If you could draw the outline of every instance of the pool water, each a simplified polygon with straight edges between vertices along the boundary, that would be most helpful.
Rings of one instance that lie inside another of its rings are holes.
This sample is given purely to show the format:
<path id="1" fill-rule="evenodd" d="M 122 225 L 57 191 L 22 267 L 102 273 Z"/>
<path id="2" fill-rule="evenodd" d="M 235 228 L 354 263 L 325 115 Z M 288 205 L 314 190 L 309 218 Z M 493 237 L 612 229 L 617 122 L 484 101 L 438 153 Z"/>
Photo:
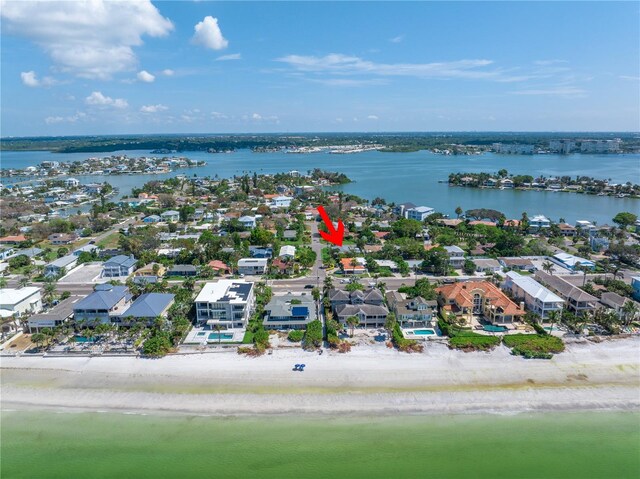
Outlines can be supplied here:
<path id="1" fill-rule="evenodd" d="M 229 340 L 233 338 L 233 333 L 210 333 L 208 337 L 208 340 Z"/>
<path id="2" fill-rule="evenodd" d="M 75 342 L 80 343 L 90 343 L 95 342 L 95 339 L 89 338 L 82 336 L 75 336 Z"/>
<path id="3" fill-rule="evenodd" d="M 508 330 L 509 329 L 503 326 L 485 325 L 484 324 L 483 329 L 483 330 L 489 332 L 504 332 Z"/>
<path id="4" fill-rule="evenodd" d="M 434 335 L 435 333 L 435 331 L 430 329 L 420 329 L 416 330 L 413 330 L 413 334 L 416 335 Z"/>

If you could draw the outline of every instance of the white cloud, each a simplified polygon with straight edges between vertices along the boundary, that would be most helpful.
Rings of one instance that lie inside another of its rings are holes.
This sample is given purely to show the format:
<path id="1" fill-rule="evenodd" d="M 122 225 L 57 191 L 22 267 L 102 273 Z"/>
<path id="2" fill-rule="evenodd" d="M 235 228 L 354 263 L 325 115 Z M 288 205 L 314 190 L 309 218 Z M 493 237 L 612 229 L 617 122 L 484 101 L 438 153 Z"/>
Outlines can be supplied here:
<path id="1" fill-rule="evenodd" d="M 243 59 L 240 53 L 236 53 L 236 54 L 223 55 L 216 58 L 216 61 L 224 61 L 239 60 Z"/>
<path id="2" fill-rule="evenodd" d="M 26 72 L 21 72 L 21 79 L 23 84 L 27 86 L 35 88 L 41 86 L 50 86 L 56 83 L 55 79 L 49 77 L 45 77 L 41 80 L 38 79 L 36 74 L 34 70 Z"/>
<path id="3" fill-rule="evenodd" d="M 393 43 L 399 43 L 403 41 L 404 37 L 404 35 L 399 35 L 389 39 L 390 42 Z"/>
<path id="4" fill-rule="evenodd" d="M 219 112 L 214 111 L 212 112 L 211 113 L 211 117 L 214 119 L 227 119 L 228 117 L 228 116 L 224 114 Z"/>
<path id="5" fill-rule="evenodd" d="M 206 16 L 202 21 L 196 24 L 194 28 L 195 32 L 192 38 L 192 42 L 195 44 L 201 45 L 207 48 L 215 50 L 222 50 L 228 46 L 228 41 L 223 36 L 218 23 L 218 19 L 211 16 Z"/>
<path id="6" fill-rule="evenodd" d="M 625 80 L 640 81 L 640 76 L 634 76 L 624 75 L 620 75 L 619 78 Z"/>
<path id="7" fill-rule="evenodd" d="M 308 78 L 308 80 L 313 82 L 318 83 L 329 86 L 336 87 L 355 87 L 367 85 L 384 85 L 388 84 L 388 81 L 384 79 L 361 79 L 339 78 Z"/>
<path id="8" fill-rule="evenodd" d="M 155 80 L 155 76 L 151 74 L 145 70 L 141 70 L 143 71 L 138 72 L 137 77 L 138 80 L 147 83 L 151 83 Z"/>
<path id="9" fill-rule="evenodd" d="M 258 113 L 253 113 L 249 118 L 246 114 L 241 117 L 244 120 L 248 120 L 250 119 L 256 122 L 269 122 L 278 124 L 280 122 L 278 116 L 274 115 L 265 116 Z"/>
<path id="10" fill-rule="evenodd" d="M 376 115 L 369 115 L 368 114 L 367 119 L 372 120 L 379 120 L 379 117 Z"/>
<path id="11" fill-rule="evenodd" d="M 285 63 L 299 71 L 311 73 L 329 73 L 340 75 L 365 74 L 383 76 L 412 76 L 426 78 L 501 78 L 501 70 L 488 70 L 484 68 L 494 63 L 490 60 L 482 59 L 462 60 L 447 62 L 421 63 L 399 63 L 393 64 L 377 63 L 353 56 L 333 53 L 323 57 L 313 56 L 289 55 L 275 60 Z"/>
<path id="12" fill-rule="evenodd" d="M 553 96 L 576 97 L 583 97 L 587 93 L 586 90 L 572 86 L 559 86 L 556 87 L 532 89 L 520 90 L 511 92 L 511 94 L 520 95 L 536 95 Z"/>
<path id="13" fill-rule="evenodd" d="M 344 120 L 340 117 L 336 117 L 338 118 L 335 118 L 335 122 L 338 123 L 342 123 L 343 121 Z"/>
<path id="14" fill-rule="evenodd" d="M 160 104 L 155 104 L 157 105 L 145 105 L 140 108 L 140 112 L 145 113 L 155 113 L 168 110 L 168 107 L 164 105 Z"/>
<path id="15" fill-rule="evenodd" d="M 30 71 L 28 72 L 21 72 L 21 79 L 24 85 L 31 87 L 35 87 L 39 86 L 39 82 L 36 77 L 36 75 L 34 71 Z"/>
<path id="16" fill-rule="evenodd" d="M 165 69 L 160 73 L 165 76 L 173 76 L 175 72 L 174 70 L 170 69 Z"/>
<path id="17" fill-rule="evenodd" d="M 536 65 L 543 66 L 545 66 L 557 64 L 568 63 L 568 61 L 566 60 L 552 59 L 550 60 L 540 60 L 532 62 Z"/>
<path id="18" fill-rule="evenodd" d="M 83 112 L 78 111 L 75 115 L 68 116 L 64 117 L 62 116 L 50 116 L 45 118 L 44 120 L 46 124 L 69 123 L 74 123 L 87 115 Z"/>
<path id="19" fill-rule="evenodd" d="M 85 98 L 85 103 L 88 105 L 100 107 L 110 107 L 118 109 L 123 109 L 128 107 L 128 102 L 124 99 L 120 98 L 116 99 L 103 95 L 100 91 L 95 91 Z"/>
<path id="20" fill-rule="evenodd" d="M 1 0 L 0 13 L 5 31 L 28 38 L 41 47 L 50 57 L 58 70 L 85 78 L 109 79 L 115 73 L 134 70 L 137 60 L 133 48 L 143 44 L 142 37 L 146 35 L 157 37 L 166 35 L 174 28 L 170 20 L 162 16 L 150 0 L 135 0 L 111 1 L 106 0 L 25 2 Z"/>

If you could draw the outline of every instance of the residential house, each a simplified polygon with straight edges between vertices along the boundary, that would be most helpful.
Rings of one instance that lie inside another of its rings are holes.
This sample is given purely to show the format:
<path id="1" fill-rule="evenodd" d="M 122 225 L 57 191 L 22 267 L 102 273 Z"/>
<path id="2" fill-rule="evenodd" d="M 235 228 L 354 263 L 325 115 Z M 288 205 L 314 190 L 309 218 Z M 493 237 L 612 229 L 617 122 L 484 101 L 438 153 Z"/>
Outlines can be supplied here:
<path id="1" fill-rule="evenodd" d="M 79 322 L 86 321 L 92 324 L 102 323 L 106 324 L 111 322 L 120 318 L 121 314 L 127 310 L 131 302 L 132 295 L 126 286 L 115 286 L 108 283 L 96 285 L 95 291 L 84 298 L 75 303 L 73 307 L 75 323 Z"/>
<path id="2" fill-rule="evenodd" d="M 274 208 L 289 208 L 291 203 L 293 199 L 292 197 L 284 196 L 277 196 L 271 200 L 271 207 Z"/>
<path id="3" fill-rule="evenodd" d="M 80 256 L 83 252 L 90 253 L 90 254 L 97 250 L 99 248 L 94 244 L 86 244 L 76 249 L 71 253 L 76 256 Z"/>
<path id="4" fill-rule="evenodd" d="M 241 216 L 238 220 L 242 225 L 244 227 L 250 229 L 252 229 L 256 227 L 256 217 L 254 216 Z"/>
<path id="5" fill-rule="evenodd" d="M 464 254 L 464 250 L 457 246 L 453 245 L 454 246 L 444 246 L 444 248 L 447 252 L 449 256 L 449 263 L 453 268 L 458 269 L 463 268 L 465 260 Z"/>
<path id="6" fill-rule="evenodd" d="M 261 275 L 265 273 L 267 268 L 268 258 L 243 258 L 238 260 L 238 273 L 248 275 Z"/>
<path id="7" fill-rule="evenodd" d="M 241 329 L 245 328 L 253 311 L 255 302 L 254 283 L 236 280 L 221 280 L 206 283 L 195 300 L 197 322 L 202 326 L 206 325 L 211 327 L 219 325 L 227 329 Z"/>
<path id="8" fill-rule="evenodd" d="M 429 216 L 435 212 L 434 208 L 423 206 L 416 206 L 418 207 L 409 208 L 404 212 L 407 219 L 413 219 L 421 222 L 425 220 Z"/>
<path id="9" fill-rule="evenodd" d="M 384 298 L 378 289 L 371 288 L 365 291 L 359 291 L 349 292 L 335 289 L 329 291 L 329 299 L 337 320 L 344 325 L 348 317 L 353 316 L 358 317 L 360 326 L 365 327 L 383 327 L 385 323 L 389 311 L 384 304 Z"/>
<path id="10" fill-rule="evenodd" d="M 437 322 L 437 311 L 438 305 L 436 300 L 427 301 L 420 296 L 411 299 L 407 299 L 405 294 L 394 291 L 388 291 L 385 296 L 390 309 L 395 315 L 398 322 L 402 328 L 427 327 L 433 328 Z"/>
<path id="11" fill-rule="evenodd" d="M 231 272 L 231 268 L 226 264 L 223 262 L 219 260 L 211 260 L 207 265 L 219 274 L 228 274 Z"/>
<path id="12" fill-rule="evenodd" d="M 605 251 L 609 249 L 610 244 L 610 240 L 605 237 L 601 237 L 593 234 L 589 236 L 589 243 L 592 251 L 597 252 Z"/>
<path id="13" fill-rule="evenodd" d="M 537 269 L 531 260 L 527 258 L 517 257 L 501 257 L 497 259 L 503 267 L 512 270 L 526 271 L 533 272 Z"/>
<path id="14" fill-rule="evenodd" d="M 586 268 L 591 270 L 595 269 L 595 264 L 593 261 L 583 258 L 567 253 L 558 253 L 549 259 L 554 262 L 565 268 L 570 270 L 575 271 Z"/>
<path id="15" fill-rule="evenodd" d="M 0 249 L 0 260 L 4 260 L 13 255 L 15 251 L 13 247 L 3 247 L 1 248 Z"/>
<path id="16" fill-rule="evenodd" d="M 80 181 L 78 179 L 74 178 L 68 178 L 64 180 L 64 183 L 67 188 L 75 188 L 79 186 L 80 185 Z"/>
<path id="17" fill-rule="evenodd" d="M 571 237 L 575 236 L 577 232 L 576 228 L 573 226 L 566 223 L 559 223 L 558 227 L 562 236 Z"/>
<path id="18" fill-rule="evenodd" d="M 72 234 L 60 233 L 55 233 L 48 236 L 48 240 L 50 241 L 52 245 L 67 245 L 74 242 L 78 239 L 77 235 L 73 233 Z"/>
<path id="19" fill-rule="evenodd" d="M 303 294 L 302 295 L 286 294 L 282 295 L 273 296 L 270 302 L 265 307 L 265 313 L 263 321 L 264 329 L 271 330 L 306 329 L 308 324 L 316 319 L 316 306 L 315 302 L 311 296 Z"/>
<path id="20" fill-rule="evenodd" d="M 633 289 L 633 293 L 632 294 L 633 298 L 637 301 L 640 301 L 640 276 L 635 276 L 631 277 L 631 285 Z"/>
<path id="21" fill-rule="evenodd" d="M 439 305 L 446 313 L 450 313 L 463 318 L 469 325 L 474 316 L 481 316 L 488 322 L 501 325 L 512 324 L 521 320 L 526 312 L 512 301 L 499 289 L 493 284 L 487 281 L 467 281 L 445 285 L 437 288 Z"/>
<path id="22" fill-rule="evenodd" d="M 549 314 L 554 311 L 561 312 L 564 306 L 564 300 L 539 283 L 534 279 L 528 276 L 523 276 L 513 271 L 506 272 L 506 280 L 504 286 L 512 295 L 515 299 L 523 301 L 528 310 L 540 316 L 543 320 L 548 318 Z"/>
<path id="23" fill-rule="evenodd" d="M 340 266 L 344 274 L 362 274 L 366 273 L 365 262 L 364 258 L 341 258 L 340 261 Z"/>
<path id="24" fill-rule="evenodd" d="M 291 259 L 295 258 L 296 249 L 295 246 L 287 245 L 280 247 L 279 256 L 281 258 L 287 258 Z"/>
<path id="25" fill-rule="evenodd" d="M 475 266 L 477 272 L 494 273 L 502 270 L 502 266 L 498 260 L 486 258 L 478 258 L 472 260 Z"/>
<path id="26" fill-rule="evenodd" d="M 271 264 L 271 269 L 274 273 L 286 275 L 290 275 L 294 273 L 294 263 L 291 259 L 278 257 L 273 260 Z"/>
<path id="27" fill-rule="evenodd" d="M 158 215 L 152 214 L 154 215 L 151 215 L 144 217 L 142 221 L 145 223 L 149 224 L 161 222 L 160 221 L 163 219 Z"/>
<path id="28" fill-rule="evenodd" d="M 612 309 L 621 317 L 623 313 L 623 309 L 627 302 L 634 302 L 630 299 L 622 296 L 614 292 L 605 292 L 601 294 L 600 303 L 607 307 Z"/>
<path id="29" fill-rule="evenodd" d="M 177 222 L 179 219 L 179 212 L 175 210 L 169 210 L 162 213 L 161 214 L 160 216 L 164 222 Z"/>
<path id="30" fill-rule="evenodd" d="M 273 250 L 271 247 L 267 247 L 249 246 L 249 253 L 252 258 L 272 258 L 273 254 Z"/>
<path id="31" fill-rule="evenodd" d="M 166 274 L 168 276 L 174 276 L 193 277 L 197 276 L 198 272 L 198 268 L 194 265 L 182 264 L 177 264 L 179 265 L 174 265 L 170 267 Z"/>
<path id="32" fill-rule="evenodd" d="M 68 255 L 58 258 L 45 266 L 44 276 L 49 277 L 58 277 L 62 276 L 67 273 L 77 265 L 78 258 L 79 257 L 73 254 L 68 254 Z"/>
<path id="33" fill-rule="evenodd" d="M 133 255 L 128 256 L 124 255 L 116 255 L 103 263 L 102 277 L 126 277 L 133 273 L 136 265 L 137 261 Z"/>
<path id="34" fill-rule="evenodd" d="M 297 231 L 295 230 L 285 230 L 283 233 L 283 239 L 289 241 L 295 241 L 297 238 Z"/>
<path id="35" fill-rule="evenodd" d="M 549 288 L 565 300 L 567 309 L 577 314 L 583 314 L 595 310 L 598 303 L 598 298 L 594 297 L 571 283 L 556 275 L 552 275 L 542 271 L 537 271 L 535 277 L 538 281 Z"/>
<path id="36" fill-rule="evenodd" d="M 32 314 L 40 312 L 43 307 L 40 288 L 36 287 L 23 287 L 18 289 L 10 288 L 6 288 L 0 289 L 0 317 L 4 318 L 7 317 L 19 316 L 25 314 Z"/>
<path id="37" fill-rule="evenodd" d="M 28 325 L 29 333 L 39 332 L 44 328 L 48 328 L 52 329 L 69 321 L 73 315 L 74 309 L 73 311 L 74 306 L 82 297 L 77 295 L 73 295 L 61 301 L 48 311 L 35 314 L 28 318 Z"/>
<path id="38" fill-rule="evenodd" d="M 534 231 L 538 231 L 542 229 L 547 229 L 551 227 L 551 222 L 548 218 L 543 215 L 536 215 L 529 219 L 529 229 Z"/>
<path id="39" fill-rule="evenodd" d="M 8 235 L 10 236 L 5 236 L 0 238 L 0 244 L 5 244 L 18 245 L 22 243 L 27 241 L 27 238 L 23 235 Z"/>
<path id="40" fill-rule="evenodd" d="M 406 214 L 405 212 L 409 209 L 414 208 L 418 205 L 408 202 L 405 203 L 402 203 L 395 206 L 394 211 L 395 214 L 399 216 L 404 217 L 406 218 Z"/>
<path id="41" fill-rule="evenodd" d="M 137 322 L 143 322 L 151 326 L 157 318 L 166 318 L 169 310 L 174 302 L 174 295 L 165 293 L 146 293 L 141 295 L 118 317 L 113 317 L 112 322 L 127 325 L 135 324 Z"/>

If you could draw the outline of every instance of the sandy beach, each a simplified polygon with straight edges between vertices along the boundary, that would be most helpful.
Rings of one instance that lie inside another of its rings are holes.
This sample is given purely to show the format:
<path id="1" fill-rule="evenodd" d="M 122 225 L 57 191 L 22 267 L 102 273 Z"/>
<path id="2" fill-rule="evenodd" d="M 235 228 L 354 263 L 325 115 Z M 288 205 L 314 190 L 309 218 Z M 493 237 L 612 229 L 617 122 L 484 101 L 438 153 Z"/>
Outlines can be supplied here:
<path id="1" fill-rule="evenodd" d="M 155 360 L 126 357 L 2 357 L 1 362 L 2 410 L 24 409 L 218 415 L 339 414 L 431 414 L 486 413 L 504 414 L 533 411 L 576 410 L 640 410 L 640 337 L 594 343 L 587 341 L 568 343 L 566 351 L 550 360 L 529 360 L 512 356 L 507 348 L 501 347 L 489 353 L 466 353 L 450 350 L 443 344 L 429 344 L 424 353 L 411 355 L 380 348 L 357 348 L 345 355 L 325 352 L 321 355 L 295 349 L 275 350 L 273 354 L 251 359 L 232 352 L 172 356 Z M 305 372 L 291 371 L 295 363 L 306 363 Z"/>

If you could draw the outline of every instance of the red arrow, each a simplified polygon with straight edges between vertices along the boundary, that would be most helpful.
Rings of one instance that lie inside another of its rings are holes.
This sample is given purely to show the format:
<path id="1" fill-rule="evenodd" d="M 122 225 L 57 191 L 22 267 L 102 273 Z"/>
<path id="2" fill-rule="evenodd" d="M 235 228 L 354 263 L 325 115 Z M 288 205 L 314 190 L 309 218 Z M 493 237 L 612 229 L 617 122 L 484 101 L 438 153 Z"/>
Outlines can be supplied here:
<path id="1" fill-rule="evenodd" d="M 337 231 L 334 227 L 333 224 L 325 210 L 323 206 L 318 206 L 317 209 L 327 228 L 328 232 L 326 232 L 319 230 L 319 234 L 321 235 L 323 239 L 338 246 L 342 246 L 344 234 L 344 225 L 341 220 L 338 220 Z"/>

